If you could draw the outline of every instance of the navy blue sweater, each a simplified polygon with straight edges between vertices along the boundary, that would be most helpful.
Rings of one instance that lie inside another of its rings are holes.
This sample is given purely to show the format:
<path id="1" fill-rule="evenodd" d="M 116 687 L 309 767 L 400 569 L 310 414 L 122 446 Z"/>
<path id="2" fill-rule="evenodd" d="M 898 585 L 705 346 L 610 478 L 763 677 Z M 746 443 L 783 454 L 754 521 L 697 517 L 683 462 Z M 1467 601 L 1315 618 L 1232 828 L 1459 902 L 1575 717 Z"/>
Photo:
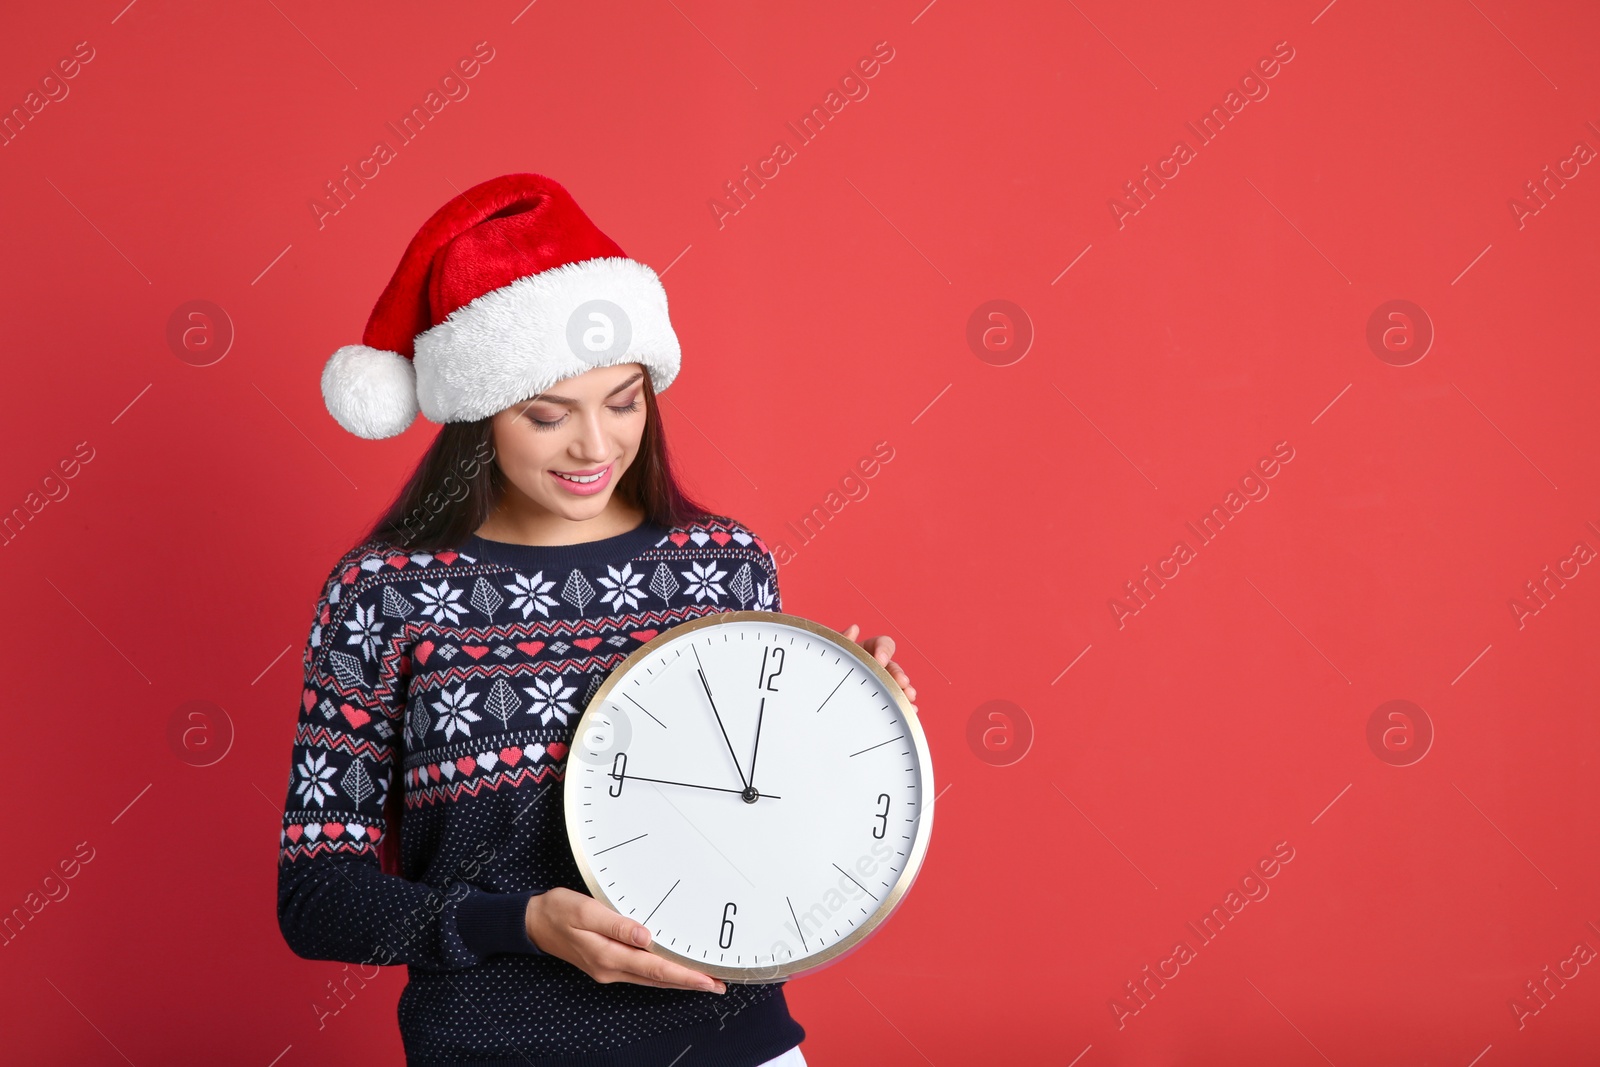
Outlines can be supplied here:
<path id="1" fill-rule="evenodd" d="M 283 938 L 303 958 L 408 967 L 397 1013 L 408 1065 L 587 1067 L 656 1063 L 678 1067 L 752 1067 L 798 1044 L 806 1034 L 788 1012 L 781 984 L 728 984 L 725 994 L 596 981 L 567 961 L 540 952 L 525 931 L 528 898 L 558 885 L 588 894 L 565 834 L 562 780 L 567 747 L 583 709 L 606 675 L 654 634 L 707 613 L 738 609 L 781 610 L 774 558 L 760 539 L 735 521 L 715 518 L 673 530 L 647 524 L 604 540 L 554 548 L 470 538 L 454 551 L 414 553 L 373 541 L 341 557 L 324 586 L 303 658 L 304 677 L 281 840 L 277 911 Z"/>

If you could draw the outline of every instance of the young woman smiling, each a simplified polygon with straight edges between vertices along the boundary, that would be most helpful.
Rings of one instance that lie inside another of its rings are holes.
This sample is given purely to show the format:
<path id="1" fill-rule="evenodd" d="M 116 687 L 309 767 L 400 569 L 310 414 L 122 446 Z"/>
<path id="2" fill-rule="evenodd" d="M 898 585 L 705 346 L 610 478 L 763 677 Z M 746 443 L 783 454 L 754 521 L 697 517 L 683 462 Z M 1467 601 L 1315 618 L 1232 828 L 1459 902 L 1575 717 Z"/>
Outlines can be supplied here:
<path id="1" fill-rule="evenodd" d="M 605 238 L 558 183 L 527 173 L 486 181 L 443 206 L 416 235 L 371 315 L 361 344 L 342 347 L 326 364 L 321 385 L 329 410 L 345 429 L 372 440 L 401 433 L 420 411 L 443 426 L 385 516 L 331 570 L 317 605 L 307 647 L 279 862 L 278 922 L 289 947 L 305 958 L 409 966 L 397 1013 L 408 1063 L 590 1067 L 644 1063 L 738 1067 L 802 1064 L 803 1028 L 789 1015 L 781 983 L 728 985 L 649 952 L 649 929 L 589 897 L 568 845 L 560 784 L 571 734 L 592 693 L 627 654 L 665 629 L 714 611 L 782 608 L 773 553 L 751 529 L 693 503 L 673 476 L 655 395 L 675 378 L 681 357 L 658 277 Z M 916 697 L 886 635 L 862 643 Z"/>

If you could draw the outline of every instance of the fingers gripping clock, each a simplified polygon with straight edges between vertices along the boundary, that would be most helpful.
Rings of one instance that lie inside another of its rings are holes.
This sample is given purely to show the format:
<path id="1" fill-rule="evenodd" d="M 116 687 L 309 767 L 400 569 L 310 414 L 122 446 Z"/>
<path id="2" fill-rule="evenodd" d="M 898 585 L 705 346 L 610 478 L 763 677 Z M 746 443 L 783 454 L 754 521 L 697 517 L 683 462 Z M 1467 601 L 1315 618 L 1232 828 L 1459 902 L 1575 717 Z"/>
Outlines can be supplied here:
<path id="1" fill-rule="evenodd" d="M 564 781 L 565 821 L 575 860 L 593 897 L 651 929 L 650 951 L 727 981 L 769 981 L 809 972 L 841 958 L 868 938 L 900 904 L 920 869 L 932 829 L 932 772 L 927 743 L 914 709 L 891 676 L 854 641 L 808 620 L 774 612 L 738 611 L 709 615 L 664 632 L 630 654 L 595 693 L 576 729 Z"/>

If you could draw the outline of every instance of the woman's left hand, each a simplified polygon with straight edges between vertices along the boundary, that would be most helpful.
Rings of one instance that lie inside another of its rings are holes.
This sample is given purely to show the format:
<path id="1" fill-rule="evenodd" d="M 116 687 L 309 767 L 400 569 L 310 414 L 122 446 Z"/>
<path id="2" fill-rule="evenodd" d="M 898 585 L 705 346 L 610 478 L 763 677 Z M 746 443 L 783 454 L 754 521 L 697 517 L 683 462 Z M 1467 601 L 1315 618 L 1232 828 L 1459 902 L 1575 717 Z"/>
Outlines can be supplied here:
<path id="1" fill-rule="evenodd" d="M 908 699 L 915 705 L 916 691 L 910 684 L 909 676 L 900 665 L 893 661 L 892 656 L 895 649 L 895 643 L 891 636 L 880 635 L 858 643 L 885 668 L 900 686 Z M 844 632 L 844 636 L 853 641 L 857 641 L 860 633 L 860 626 L 853 624 Z"/>

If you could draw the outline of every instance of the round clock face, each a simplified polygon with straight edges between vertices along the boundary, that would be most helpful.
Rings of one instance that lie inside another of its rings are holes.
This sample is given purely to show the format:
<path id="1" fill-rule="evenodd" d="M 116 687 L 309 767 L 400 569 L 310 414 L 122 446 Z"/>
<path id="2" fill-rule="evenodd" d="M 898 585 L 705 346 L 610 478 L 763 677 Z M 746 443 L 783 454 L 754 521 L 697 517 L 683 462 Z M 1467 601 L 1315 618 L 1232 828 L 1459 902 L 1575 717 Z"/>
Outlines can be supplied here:
<path id="1" fill-rule="evenodd" d="M 836 960 L 860 943 L 898 906 L 919 869 L 931 830 L 931 761 L 920 724 L 897 684 L 859 645 L 806 619 L 770 612 L 740 611 L 709 615 L 663 633 L 632 653 L 597 690 L 575 732 L 563 783 L 567 829 L 577 863 L 593 896 L 652 930 L 652 952 L 727 981 L 767 981 L 799 974 Z"/>

